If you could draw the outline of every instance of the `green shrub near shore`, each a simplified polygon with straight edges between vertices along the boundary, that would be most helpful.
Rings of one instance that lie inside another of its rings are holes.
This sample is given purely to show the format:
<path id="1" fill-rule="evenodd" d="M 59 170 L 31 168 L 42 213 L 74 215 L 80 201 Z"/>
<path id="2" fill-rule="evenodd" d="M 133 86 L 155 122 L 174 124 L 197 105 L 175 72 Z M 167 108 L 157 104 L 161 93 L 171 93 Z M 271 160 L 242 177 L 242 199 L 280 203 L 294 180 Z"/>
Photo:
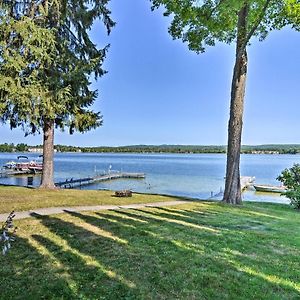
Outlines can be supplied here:
<path id="1" fill-rule="evenodd" d="M 290 199 L 291 203 L 292 206 L 296 209 L 300 209 L 300 164 L 294 164 L 291 168 L 287 168 L 283 170 L 281 174 L 277 177 L 277 180 L 281 181 L 283 185 L 287 188 L 287 190 L 284 194 L 286 197 Z"/>

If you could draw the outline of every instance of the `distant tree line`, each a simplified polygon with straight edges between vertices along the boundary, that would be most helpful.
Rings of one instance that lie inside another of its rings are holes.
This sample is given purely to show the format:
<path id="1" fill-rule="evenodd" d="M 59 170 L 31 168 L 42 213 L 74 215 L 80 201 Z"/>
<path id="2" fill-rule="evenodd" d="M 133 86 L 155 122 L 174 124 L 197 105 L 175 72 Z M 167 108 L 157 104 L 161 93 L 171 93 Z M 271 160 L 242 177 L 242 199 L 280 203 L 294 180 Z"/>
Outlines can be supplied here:
<path id="1" fill-rule="evenodd" d="M 195 145 L 138 145 L 114 147 L 101 146 L 97 147 L 83 147 L 63 145 L 55 145 L 54 148 L 57 152 L 73 152 L 96 153 L 221 153 L 219 154 L 226 153 L 226 146 L 217 146 L 211 145 L 207 146 Z M 246 154 L 295 154 L 300 153 L 300 145 L 275 145 L 264 145 L 252 146 L 246 145 L 241 147 L 241 153 Z M 13 143 L 0 144 L 0 152 L 26 152 L 35 149 L 41 149 L 43 145 L 30 146 L 26 144 L 22 143 L 14 145 Z"/>
<path id="2" fill-rule="evenodd" d="M 0 152 L 24 152 L 28 151 L 28 145 L 27 145 L 23 143 L 18 144 L 14 145 L 13 143 L 7 144 L 9 143 L 3 143 L 5 144 L 0 144 Z"/>
<path id="3" fill-rule="evenodd" d="M 81 148 L 81 152 L 105 152 L 128 153 L 226 153 L 226 146 L 198 146 L 190 145 L 192 146 L 180 145 L 161 145 L 157 146 L 153 145 L 134 145 L 132 146 L 110 147 L 87 147 Z"/>

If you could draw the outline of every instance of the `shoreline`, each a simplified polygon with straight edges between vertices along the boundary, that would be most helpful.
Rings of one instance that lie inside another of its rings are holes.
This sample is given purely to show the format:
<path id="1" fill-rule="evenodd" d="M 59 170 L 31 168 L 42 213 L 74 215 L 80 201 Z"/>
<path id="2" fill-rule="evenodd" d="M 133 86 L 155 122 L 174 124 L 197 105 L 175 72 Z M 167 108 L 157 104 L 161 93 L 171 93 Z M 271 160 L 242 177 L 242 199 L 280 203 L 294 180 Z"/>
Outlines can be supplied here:
<path id="1" fill-rule="evenodd" d="M 137 145 L 111 146 L 76 146 L 56 144 L 54 147 L 54 152 L 67 153 L 141 153 L 145 154 L 160 153 L 165 153 L 172 154 L 170 153 L 183 154 L 225 154 L 227 149 L 227 145 L 180 145 L 172 144 L 150 145 L 145 145 L 141 144 Z M 300 154 L 300 144 L 261 144 L 259 145 L 241 145 L 241 154 Z M 12 143 L 0 144 L 0 152 L 3 153 L 18 153 L 17 152 L 42 154 L 43 150 L 42 145 L 28 145 L 23 143 L 15 145 Z"/>
<path id="2" fill-rule="evenodd" d="M 178 199 L 179 201 L 198 202 L 217 202 L 221 203 L 222 198 L 221 196 L 209 197 L 205 199 L 197 197 L 192 197 L 188 196 L 171 194 L 161 193 L 150 193 L 146 192 L 132 191 L 132 193 L 136 195 L 149 196 L 153 196 L 171 198 Z M 290 205 L 289 200 L 276 201 L 260 200 L 260 201 L 256 199 L 250 200 L 252 199 L 243 199 L 243 202 L 254 203 L 262 203 L 279 204 Z M 116 191 L 105 188 L 102 188 L 94 190 L 86 189 L 78 189 L 75 188 L 71 189 L 58 189 L 54 191 L 76 191 L 85 192 L 96 191 L 94 192 L 100 191 L 113 193 Z M 33 190 L 38 190 L 38 187 L 34 186 L 22 186 L 18 185 L 4 184 L 0 183 L 0 187 L 24 188 L 26 189 Z M 271 196 L 274 194 L 272 193 L 260 193 L 266 196 Z M 243 192 L 251 192 L 251 190 L 247 189 Z M 45 190 L 50 192 L 53 190 Z M 280 197 L 277 198 L 280 199 Z"/>
<path id="3" fill-rule="evenodd" d="M 156 151 L 149 152 L 119 151 L 112 151 L 108 152 L 104 151 L 94 152 L 86 152 L 66 151 L 55 151 L 54 156 L 58 154 L 81 155 L 93 155 L 97 154 L 118 155 L 128 155 L 132 154 L 133 155 L 203 155 L 222 155 L 226 156 L 228 152 L 170 152 L 164 151 L 160 152 Z M 241 156 L 246 155 L 253 155 L 258 156 L 269 155 L 274 156 L 278 155 L 283 156 L 291 156 L 289 155 L 295 156 L 295 157 L 300 155 L 300 152 L 296 153 L 289 153 L 269 152 L 251 153 L 245 152 L 241 152 L 240 154 Z M 0 152 L 0 156 L 2 154 L 10 154 L 15 155 L 19 154 L 34 155 L 41 154 L 39 153 L 27 151 L 22 151 L 24 152 Z"/>

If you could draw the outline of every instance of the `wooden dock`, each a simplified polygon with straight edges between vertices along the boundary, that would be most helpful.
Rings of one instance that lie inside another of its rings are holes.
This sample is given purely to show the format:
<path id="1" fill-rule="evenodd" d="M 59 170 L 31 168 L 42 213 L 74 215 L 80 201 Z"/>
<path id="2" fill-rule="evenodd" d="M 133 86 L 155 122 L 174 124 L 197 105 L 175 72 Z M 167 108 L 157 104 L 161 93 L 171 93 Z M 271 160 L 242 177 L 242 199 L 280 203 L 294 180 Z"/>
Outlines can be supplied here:
<path id="1" fill-rule="evenodd" d="M 146 174 L 142 173 L 135 173 L 119 172 L 115 172 L 113 173 L 107 173 L 89 177 L 74 179 L 75 178 L 67 179 L 67 180 L 55 183 L 56 187 L 67 188 L 72 188 L 84 186 L 92 184 L 98 182 L 120 179 L 144 179 Z"/>
<path id="2" fill-rule="evenodd" d="M 16 176 L 21 175 L 33 175 L 38 174 L 31 170 L 1 170 L 0 173 L 0 177 Z M 40 171 L 39 174 L 41 173 Z"/>
<path id="3" fill-rule="evenodd" d="M 240 178 L 241 190 L 242 192 L 248 188 L 248 187 L 252 186 L 255 180 L 255 177 L 249 176 L 241 176 Z M 211 195 L 208 199 L 222 200 L 221 199 L 223 198 L 224 192 L 222 188 L 221 187 L 220 192 L 219 192 L 215 194 L 212 192 L 211 191 Z"/>
<path id="4" fill-rule="evenodd" d="M 249 186 L 253 185 L 254 181 L 255 181 L 255 177 L 247 176 L 241 176 L 240 179 L 241 186 L 241 190 L 243 191 L 249 187 Z"/>

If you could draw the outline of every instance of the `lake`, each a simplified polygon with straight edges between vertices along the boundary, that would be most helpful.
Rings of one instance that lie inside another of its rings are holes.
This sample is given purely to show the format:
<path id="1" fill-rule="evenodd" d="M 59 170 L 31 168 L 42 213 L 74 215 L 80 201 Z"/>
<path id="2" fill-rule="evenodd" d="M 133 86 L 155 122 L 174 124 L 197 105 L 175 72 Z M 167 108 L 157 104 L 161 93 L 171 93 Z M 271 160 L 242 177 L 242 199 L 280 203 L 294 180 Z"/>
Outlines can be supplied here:
<path id="1" fill-rule="evenodd" d="M 146 174 L 146 178 L 141 180 L 130 179 L 124 179 L 107 182 L 99 183 L 84 187 L 84 189 L 108 189 L 112 190 L 131 189 L 138 192 L 155 193 L 159 193 L 182 196 L 194 197 L 204 199 L 209 198 L 212 192 L 215 194 L 224 189 L 224 181 L 226 162 L 226 154 L 141 154 L 87 153 L 56 153 L 54 157 L 55 171 L 55 181 L 92 176 L 98 173 L 108 172 L 108 169 L 127 172 L 140 172 Z M 253 155 L 243 154 L 241 157 L 241 176 L 255 176 L 257 184 L 269 184 L 280 185 L 275 179 L 281 172 L 285 168 L 291 167 L 294 163 L 300 163 L 300 155 Z M 258 193 L 253 190 L 249 190 L 243 193 L 244 200 L 255 201 L 281 202 L 286 203 L 287 199 L 276 194 L 262 193 Z M 24 155 L 28 156 L 30 160 L 35 159 L 39 156 L 31 153 L 0 153 L 0 164 L 2 165 L 11 160 L 16 160 L 18 155 Z M 0 183 L 19 185 L 27 185 L 27 176 L 0 178 Z M 40 176 L 35 176 L 33 184 L 38 185 L 40 180 Z"/>

